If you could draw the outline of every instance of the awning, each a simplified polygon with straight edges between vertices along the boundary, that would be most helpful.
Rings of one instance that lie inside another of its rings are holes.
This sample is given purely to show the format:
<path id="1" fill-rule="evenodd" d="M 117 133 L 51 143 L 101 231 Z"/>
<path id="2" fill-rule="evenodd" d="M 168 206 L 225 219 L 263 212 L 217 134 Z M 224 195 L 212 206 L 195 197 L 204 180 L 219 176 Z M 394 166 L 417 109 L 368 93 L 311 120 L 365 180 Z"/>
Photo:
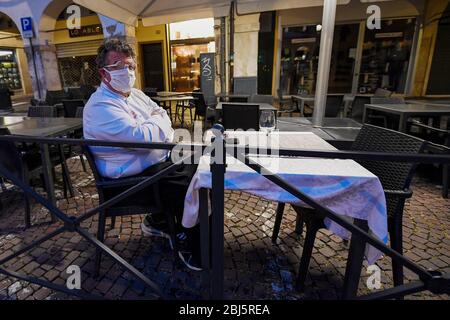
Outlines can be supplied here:
<path id="1" fill-rule="evenodd" d="M 98 13 L 129 25 L 136 25 L 137 19 L 140 18 L 145 26 L 162 24 L 196 19 L 228 16 L 232 0 L 181 0 L 177 1 L 157 0 L 98 0 L 94 1 L 90 0 L 74 0 L 74 2 Z M 243 14 L 285 9 L 294 8 L 321 6 L 323 5 L 323 0 L 236 0 L 238 14 Z M 338 5 L 348 4 L 351 0 L 337 0 Z"/>

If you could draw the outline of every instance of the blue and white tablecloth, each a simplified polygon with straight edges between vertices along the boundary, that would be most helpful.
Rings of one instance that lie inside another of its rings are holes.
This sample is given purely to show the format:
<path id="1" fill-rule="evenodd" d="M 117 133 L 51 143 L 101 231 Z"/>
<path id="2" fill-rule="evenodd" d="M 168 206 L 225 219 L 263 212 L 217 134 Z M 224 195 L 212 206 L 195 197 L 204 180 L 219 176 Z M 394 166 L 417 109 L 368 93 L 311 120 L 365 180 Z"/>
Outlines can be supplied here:
<path id="1" fill-rule="evenodd" d="M 252 157 L 252 159 L 263 165 L 323 205 L 346 217 L 367 220 L 370 232 L 386 244 L 388 240 L 387 219 L 385 197 L 381 183 L 377 177 L 353 160 L 306 158 Z M 243 191 L 272 201 L 303 205 L 299 200 L 241 162 L 234 158 L 227 156 L 227 170 L 225 176 L 225 189 Z M 228 133 L 228 137 L 237 137 L 242 144 L 263 146 L 269 144 L 284 148 L 320 150 L 336 150 L 334 147 L 312 133 L 302 132 L 274 132 L 270 134 L 268 143 L 266 134 L 259 132 L 236 132 Z M 189 187 L 185 200 L 185 205 L 182 223 L 187 228 L 194 227 L 198 222 L 199 200 L 199 189 L 204 188 L 211 188 L 211 174 L 209 164 L 209 157 L 203 156 Z M 329 230 L 343 238 L 349 238 L 349 232 L 327 218 L 325 222 Z M 382 255 L 379 251 L 369 245 L 365 253 L 370 265 Z"/>

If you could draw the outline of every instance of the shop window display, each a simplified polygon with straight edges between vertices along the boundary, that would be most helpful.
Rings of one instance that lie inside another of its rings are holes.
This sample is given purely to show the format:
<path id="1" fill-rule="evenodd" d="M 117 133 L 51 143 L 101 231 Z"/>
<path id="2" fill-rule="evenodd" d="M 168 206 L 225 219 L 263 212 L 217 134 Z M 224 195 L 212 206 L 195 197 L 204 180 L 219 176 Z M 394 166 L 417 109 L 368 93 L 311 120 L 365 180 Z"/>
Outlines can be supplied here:
<path id="1" fill-rule="evenodd" d="M 20 90 L 22 87 L 19 68 L 16 60 L 16 56 L 13 50 L 0 49 L 0 87 L 6 87 L 12 90 Z"/>

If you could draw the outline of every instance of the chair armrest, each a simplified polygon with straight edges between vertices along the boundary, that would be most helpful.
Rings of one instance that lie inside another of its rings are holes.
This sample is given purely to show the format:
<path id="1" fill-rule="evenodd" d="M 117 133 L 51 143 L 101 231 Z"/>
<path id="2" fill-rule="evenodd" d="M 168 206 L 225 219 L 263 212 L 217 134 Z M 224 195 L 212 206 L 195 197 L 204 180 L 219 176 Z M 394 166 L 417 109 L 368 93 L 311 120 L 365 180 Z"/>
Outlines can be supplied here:
<path id="1" fill-rule="evenodd" d="M 411 189 L 406 189 L 404 190 L 384 190 L 385 195 L 389 195 L 396 196 L 398 197 L 408 199 L 406 198 L 411 198 L 413 193 Z"/>
<path id="2" fill-rule="evenodd" d="M 101 181 L 97 182 L 96 185 L 103 188 L 111 188 L 124 186 L 135 185 L 145 180 L 146 179 L 150 178 L 150 176 L 143 176 L 141 177 L 135 177 L 116 179 L 117 180 Z"/>
<path id="3" fill-rule="evenodd" d="M 450 134 L 450 132 L 447 130 L 442 129 L 430 126 L 425 124 L 421 122 L 416 120 L 411 120 L 413 121 L 409 121 L 409 124 L 413 126 L 416 126 L 422 128 L 439 133 L 442 133 L 448 135 Z"/>

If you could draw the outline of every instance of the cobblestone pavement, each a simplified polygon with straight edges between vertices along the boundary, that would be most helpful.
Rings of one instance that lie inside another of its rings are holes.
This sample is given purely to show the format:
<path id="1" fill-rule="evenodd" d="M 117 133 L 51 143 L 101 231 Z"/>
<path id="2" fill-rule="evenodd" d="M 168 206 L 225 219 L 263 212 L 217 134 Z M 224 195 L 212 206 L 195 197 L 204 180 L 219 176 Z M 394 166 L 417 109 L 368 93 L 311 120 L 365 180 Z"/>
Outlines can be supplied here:
<path id="1" fill-rule="evenodd" d="M 340 293 L 348 249 L 344 241 L 324 230 L 319 231 L 304 294 L 295 292 L 294 284 L 302 249 L 302 240 L 294 233 L 295 217 L 293 211 L 289 206 L 284 218 L 278 245 L 272 245 L 270 238 L 274 221 L 276 204 L 248 194 L 227 191 L 225 214 L 225 272 L 226 298 L 237 299 L 336 299 Z M 67 277 L 66 269 L 70 265 L 76 264 L 82 268 L 82 289 L 112 299 L 155 299 L 153 293 L 107 257 L 103 259 L 101 274 L 99 278 L 92 277 L 94 249 L 77 234 L 63 233 L 5 265 L 11 270 L 47 279 L 58 284 L 65 284 Z M 188 270 L 170 249 L 167 241 L 143 236 L 140 227 L 142 216 L 137 215 L 118 218 L 115 229 L 108 231 L 105 243 L 159 284 L 167 294 L 176 299 L 201 299 L 201 273 Z M 404 244 L 406 256 L 426 268 L 435 269 L 450 273 L 450 201 L 441 198 L 439 188 L 422 178 L 415 178 L 413 186 L 415 196 L 407 203 L 404 221 Z M 8 185 L 8 191 L 0 193 L 0 198 L 4 208 L 0 212 L 0 259 L 19 249 L 27 243 L 57 228 L 60 224 L 50 224 L 48 212 L 34 202 L 32 215 L 33 227 L 23 232 L 23 205 L 20 193 Z M 68 213 L 76 216 L 98 204 L 98 198 L 92 176 L 82 171 L 79 161 L 74 158 L 68 161 L 76 192 L 76 196 L 67 200 L 63 198 L 60 181 L 57 187 L 58 207 Z M 0 275 L 0 299 L 74 299 L 42 287 Z M 389 259 L 383 258 L 378 263 L 382 270 L 382 286 L 387 287 L 392 285 Z M 434 296 L 427 292 L 422 292 L 407 299 L 448 299 L 448 296 Z M 81 225 L 92 233 L 96 232 L 97 222 L 95 216 Z M 363 270 L 364 279 L 360 283 L 359 294 L 369 292 L 365 284 L 367 275 Z M 405 277 L 409 280 L 416 278 L 411 272 L 406 271 Z M 44 194 L 42 188 L 36 189 Z"/>

